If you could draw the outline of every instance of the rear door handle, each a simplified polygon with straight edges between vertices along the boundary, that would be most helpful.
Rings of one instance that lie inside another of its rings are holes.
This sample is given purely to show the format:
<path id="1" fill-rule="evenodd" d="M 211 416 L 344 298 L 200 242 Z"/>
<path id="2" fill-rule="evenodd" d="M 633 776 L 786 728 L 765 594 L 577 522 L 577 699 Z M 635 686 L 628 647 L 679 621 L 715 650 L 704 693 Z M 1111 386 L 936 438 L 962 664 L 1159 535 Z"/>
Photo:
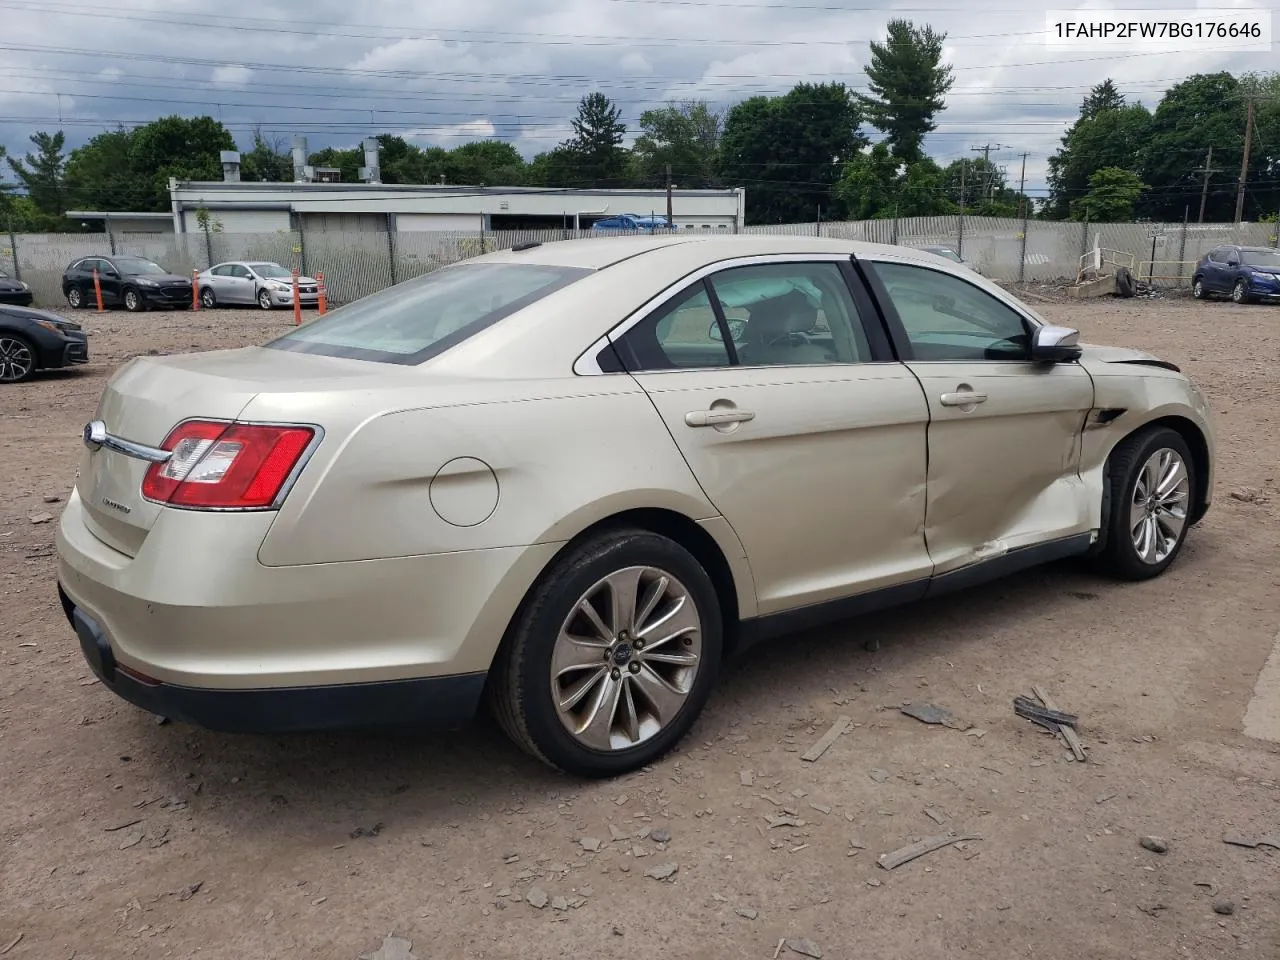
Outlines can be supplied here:
<path id="1" fill-rule="evenodd" d="M 739 410 L 712 410 L 708 411 L 695 411 L 685 414 L 685 421 L 688 426 L 693 427 L 715 426 L 727 424 L 746 422 L 754 419 L 755 414 L 752 412 Z"/>
<path id="2" fill-rule="evenodd" d="M 987 401 L 987 395 L 969 391 L 941 394 L 940 401 L 943 406 L 958 407 L 978 404 Z"/>

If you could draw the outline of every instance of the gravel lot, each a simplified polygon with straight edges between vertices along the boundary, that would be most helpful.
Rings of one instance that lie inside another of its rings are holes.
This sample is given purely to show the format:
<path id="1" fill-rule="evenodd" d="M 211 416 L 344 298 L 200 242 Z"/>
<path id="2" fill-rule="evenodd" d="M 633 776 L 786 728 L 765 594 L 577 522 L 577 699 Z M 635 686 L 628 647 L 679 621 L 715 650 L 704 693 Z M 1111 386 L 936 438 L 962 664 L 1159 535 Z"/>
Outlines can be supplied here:
<path id="1" fill-rule="evenodd" d="M 775 957 L 780 940 L 811 941 L 823 958 L 1273 958 L 1280 955 L 1280 850 L 1224 845 L 1223 834 L 1280 835 L 1280 745 L 1244 738 L 1241 720 L 1280 625 L 1278 492 L 1280 309 L 1162 300 L 1034 305 L 1095 341 L 1142 347 L 1185 366 L 1206 389 L 1219 419 L 1218 501 L 1166 578 L 1140 586 L 1106 583 L 1067 565 L 767 646 L 726 676 L 690 740 L 656 768 L 616 782 L 586 785 L 552 774 L 515 751 L 487 720 L 455 735 L 232 737 L 157 722 L 93 684 L 56 601 L 52 555 L 55 517 L 73 481 L 83 427 L 111 370 L 134 354 L 214 349 L 263 341 L 291 321 L 286 313 L 79 314 L 92 334 L 92 365 L 0 391 L 0 947 L 4 960 L 137 957 L 352 959 L 375 952 L 391 932 L 412 941 L 415 957 Z M 1089 763 L 1068 762 L 1063 746 L 1012 714 L 1011 700 L 1041 683 L 1080 720 Z M 886 872 L 875 863 L 879 854 L 947 829 L 982 837 Z M 896 708 L 910 698 L 942 705 L 976 726 L 970 733 L 908 719 Z M 854 723 L 816 764 L 799 757 L 841 714 Z M 1167 840 L 1165 855 L 1141 847 L 1144 834 Z M 666 881 L 645 874 L 678 865 Z"/>

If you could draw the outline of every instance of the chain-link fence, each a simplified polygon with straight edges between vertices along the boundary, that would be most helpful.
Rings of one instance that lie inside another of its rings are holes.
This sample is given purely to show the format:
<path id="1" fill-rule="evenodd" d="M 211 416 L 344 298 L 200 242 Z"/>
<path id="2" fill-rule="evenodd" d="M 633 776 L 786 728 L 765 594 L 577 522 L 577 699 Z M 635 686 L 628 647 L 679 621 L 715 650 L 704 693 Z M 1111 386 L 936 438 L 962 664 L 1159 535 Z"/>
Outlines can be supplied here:
<path id="1" fill-rule="evenodd" d="M 331 302 L 347 302 L 443 266 L 485 253 L 520 245 L 596 236 L 601 242 L 629 234 L 551 229 L 531 231 L 465 232 L 392 232 L 320 231 L 241 234 L 216 232 L 183 234 L 0 234 L 0 270 L 31 284 L 38 305 L 50 306 L 62 303 L 61 277 L 67 265 L 82 256 L 116 253 L 144 256 L 183 276 L 227 260 L 269 261 L 311 276 L 323 273 Z M 988 277 L 1007 282 L 1075 281 L 1084 254 L 1097 246 L 1132 259 L 1138 277 L 1166 287 L 1189 283 L 1192 263 L 1218 244 L 1275 245 L 1275 224 L 1181 224 L 1138 223 L 1096 224 L 951 216 L 844 222 L 817 222 L 747 227 L 744 232 L 757 235 L 816 236 L 918 247 L 942 244 L 953 248 Z"/>

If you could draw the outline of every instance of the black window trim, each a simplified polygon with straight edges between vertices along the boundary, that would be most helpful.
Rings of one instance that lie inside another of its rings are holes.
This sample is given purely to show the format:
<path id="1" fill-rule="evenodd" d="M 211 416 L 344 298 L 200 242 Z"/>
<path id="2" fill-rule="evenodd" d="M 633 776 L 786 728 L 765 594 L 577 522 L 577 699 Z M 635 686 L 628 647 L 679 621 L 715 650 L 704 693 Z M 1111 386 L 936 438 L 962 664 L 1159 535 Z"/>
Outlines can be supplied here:
<path id="1" fill-rule="evenodd" d="M 918 360 L 896 307 L 876 269 L 877 264 L 913 267 L 938 273 L 964 283 L 1009 308 L 1023 323 L 1030 342 L 1041 324 L 1016 302 L 1005 296 L 999 296 L 968 278 L 946 269 L 906 258 L 874 256 L 858 259 L 860 271 L 879 306 L 898 358 L 903 362 L 948 363 L 1030 364 L 1030 355 L 1025 359 L 989 359 Z"/>
<path id="2" fill-rule="evenodd" d="M 792 252 L 731 257 L 701 265 L 665 287 L 584 350 L 572 367 L 575 376 L 629 375 L 616 343 L 634 327 L 647 320 L 697 283 L 708 286 L 712 276 L 731 269 L 759 266 L 804 263 L 832 263 L 836 265 L 854 303 L 872 354 L 871 360 L 856 364 L 830 364 L 830 366 L 865 366 L 871 364 L 899 362 L 887 324 L 887 318 L 867 289 L 854 253 L 839 253 L 827 251 Z M 736 366 L 736 351 L 729 340 L 734 362 L 727 366 L 679 368 L 636 372 L 655 374 L 727 369 Z M 712 286 L 708 293 L 718 322 L 722 320 L 723 314 Z M 721 326 L 722 336 L 728 335 L 727 323 Z"/>

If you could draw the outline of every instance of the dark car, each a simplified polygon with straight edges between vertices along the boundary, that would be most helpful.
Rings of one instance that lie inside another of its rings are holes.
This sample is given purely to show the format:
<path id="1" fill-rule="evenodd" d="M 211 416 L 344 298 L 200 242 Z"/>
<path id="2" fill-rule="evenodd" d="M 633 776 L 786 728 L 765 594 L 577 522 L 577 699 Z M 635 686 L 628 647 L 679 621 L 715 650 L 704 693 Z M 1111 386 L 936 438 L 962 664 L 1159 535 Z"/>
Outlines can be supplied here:
<path id="1" fill-rule="evenodd" d="M 1207 299 L 1214 295 L 1229 295 L 1236 303 L 1269 302 L 1280 302 L 1280 249 L 1233 245 L 1222 245 L 1215 248 L 1197 262 L 1193 277 L 1193 295 L 1198 299 Z"/>
<path id="2" fill-rule="evenodd" d="M 0 305 L 0 383 L 16 383 L 29 379 L 36 371 L 86 363 L 89 359 L 87 337 L 81 326 L 50 312 L 15 306 Z"/>
<path id="3" fill-rule="evenodd" d="M 104 307 L 122 305 L 128 310 L 138 311 L 153 307 L 178 309 L 190 307 L 192 302 L 192 278 L 170 273 L 154 261 L 134 256 L 96 256 L 82 258 L 72 263 L 63 274 L 62 287 L 69 304 L 74 310 L 97 305 L 93 270 L 97 269 Z"/>
<path id="4" fill-rule="evenodd" d="M 10 277 L 0 270 L 0 304 L 12 304 L 20 306 L 30 305 L 33 301 L 33 296 L 28 284 Z"/>

